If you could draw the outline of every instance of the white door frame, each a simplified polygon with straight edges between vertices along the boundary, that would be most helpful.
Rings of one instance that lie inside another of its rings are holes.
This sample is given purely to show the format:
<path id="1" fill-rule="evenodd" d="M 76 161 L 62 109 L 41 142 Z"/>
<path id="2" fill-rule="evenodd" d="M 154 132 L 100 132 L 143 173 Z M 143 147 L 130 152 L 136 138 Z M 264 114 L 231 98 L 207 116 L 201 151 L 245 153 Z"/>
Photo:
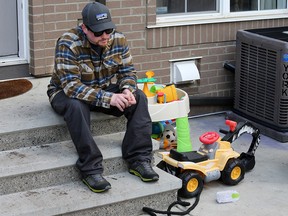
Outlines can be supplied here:
<path id="1" fill-rule="evenodd" d="M 0 67 L 3 66 L 13 65 L 29 63 L 30 58 L 29 51 L 29 34 L 28 15 L 29 15 L 28 8 L 28 0 L 17 0 L 18 16 L 18 29 L 19 47 L 18 56 L 12 57 L 0 57 Z"/>

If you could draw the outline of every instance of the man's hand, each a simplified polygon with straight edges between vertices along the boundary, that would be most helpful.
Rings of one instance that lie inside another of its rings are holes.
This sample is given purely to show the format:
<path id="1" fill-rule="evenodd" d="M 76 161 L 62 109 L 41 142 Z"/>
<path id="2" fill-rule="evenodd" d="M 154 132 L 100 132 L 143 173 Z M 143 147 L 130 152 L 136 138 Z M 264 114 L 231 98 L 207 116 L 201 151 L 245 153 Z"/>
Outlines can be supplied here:
<path id="1" fill-rule="evenodd" d="M 122 93 L 114 93 L 112 96 L 110 104 L 113 106 L 116 106 L 119 110 L 123 112 L 125 108 L 129 107 L 134 104 L 136 104 L 136 100 L 134 96 L 130 90 L 129 89 L 125 89 Z"/>

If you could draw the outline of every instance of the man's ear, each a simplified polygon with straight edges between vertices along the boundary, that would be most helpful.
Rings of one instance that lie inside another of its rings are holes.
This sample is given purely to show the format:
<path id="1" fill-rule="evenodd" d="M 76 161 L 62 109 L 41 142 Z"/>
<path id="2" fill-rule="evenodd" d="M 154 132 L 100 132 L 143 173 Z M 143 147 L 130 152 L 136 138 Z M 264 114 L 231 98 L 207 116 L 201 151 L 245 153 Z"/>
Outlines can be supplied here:
<path id="1" fill-rule="evenodd" d="M 84 33 L 87 34 L 88 30 L 86 26 L 84 25 L 86 24 L 81 24 L 81 27 Z"/>

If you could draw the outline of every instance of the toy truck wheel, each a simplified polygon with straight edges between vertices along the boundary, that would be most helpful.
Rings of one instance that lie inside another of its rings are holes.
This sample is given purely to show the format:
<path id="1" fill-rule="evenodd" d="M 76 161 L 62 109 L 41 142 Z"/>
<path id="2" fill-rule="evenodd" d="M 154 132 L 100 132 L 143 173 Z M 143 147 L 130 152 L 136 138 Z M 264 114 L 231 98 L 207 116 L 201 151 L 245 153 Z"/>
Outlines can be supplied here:
<path id="1" fill-rule="evenodd" d="M 192 198 L 198 195 L 202 191 L 203 187 L 203 180 L 201 177 L 198 173 L 189 171 L 185 171 L 178 176 L 181 180 L 182 178 L 182 188 L 178 190 L 178 196 L 179 196 L 183 198 Z"/>
<path id="2" fill-rule="evenodd" d="M 227 163 L 224 169 L 221 174 L 221 178 L 222 182 L 228 185 L 235 185 L 239 183 L 244 177 L 245 173 L 245 169 L 243 165 L 239 159 L 230 159 Z"/>

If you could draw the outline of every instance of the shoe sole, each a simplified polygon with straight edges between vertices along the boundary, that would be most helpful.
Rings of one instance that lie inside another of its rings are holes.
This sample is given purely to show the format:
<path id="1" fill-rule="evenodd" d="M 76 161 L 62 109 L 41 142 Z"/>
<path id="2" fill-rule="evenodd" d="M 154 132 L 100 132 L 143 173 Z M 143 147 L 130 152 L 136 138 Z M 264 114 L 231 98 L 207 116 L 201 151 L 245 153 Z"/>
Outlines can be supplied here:
<path id="1" fill-rule="evenodd" d="M 107 186 L 106 188 L 102 189 L 96 189 L 91 187 L 85 179 L 82 180 L 85 185 L 93 192 L 97 193 L 101 193 L 109 190 L 110 188 L 111 190 L 111 186 Z"/>
<path id="2" fill-rule="evenodd" d="M 152 179 L 150 178 L 146 178 L 142 177 L 142 175 L 138 172 L 134 170 L 131 169 L 130 168 L 129 173 L 134 175 L 138 177 L 144 182 L 149 182 L 158 181 L 159 178 Z"/>

